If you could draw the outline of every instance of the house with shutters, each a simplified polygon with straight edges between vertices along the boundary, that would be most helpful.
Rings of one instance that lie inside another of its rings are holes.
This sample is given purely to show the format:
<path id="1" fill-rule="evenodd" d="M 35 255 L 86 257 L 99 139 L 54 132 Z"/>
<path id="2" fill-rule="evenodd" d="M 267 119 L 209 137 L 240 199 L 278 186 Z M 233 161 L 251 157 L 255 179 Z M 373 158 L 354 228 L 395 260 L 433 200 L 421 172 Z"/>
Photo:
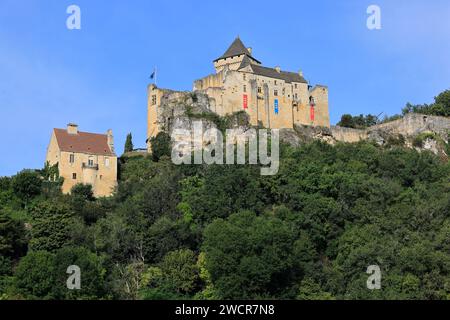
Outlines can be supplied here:
<path id="1" fill-rule="evenodd" d="M 49 145 L 47 149 L 46 161 L 51 165 L 57 165 L 60 177 L 64 178 L 62 189 L 62 193 L 69 193 L 74 185 L 79 184 L 91 184 L 95 197 L 106 197 L 112 195 L 117 185 L 117 157 L 114 150 L 114 143 L 111 129 L 106 134 L 102 134 L 83 132 L 79 131 L 77 124 L 69 124 L 66 129 L 53 129 Z"/>

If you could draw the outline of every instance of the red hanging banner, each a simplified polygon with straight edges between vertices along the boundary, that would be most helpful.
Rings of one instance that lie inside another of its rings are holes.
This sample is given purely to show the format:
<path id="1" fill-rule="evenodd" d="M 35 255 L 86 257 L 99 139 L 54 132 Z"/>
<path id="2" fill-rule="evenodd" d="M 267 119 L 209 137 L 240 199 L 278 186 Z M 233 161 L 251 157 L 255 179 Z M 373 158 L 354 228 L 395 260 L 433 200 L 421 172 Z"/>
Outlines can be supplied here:
<path id="1" fill-rule="evenodd" d="M 243 108 L 246 109 L 248 108 L 248 98 L 247 94 L 244 94 L 243 97 Z"/>
<path id="2" fill-rule="evenodd" d="M 311 121 L 314 121 L 315 117 L 315 112 L 314 107 L 312 104 L 310 107 L 310 117 Z"/>

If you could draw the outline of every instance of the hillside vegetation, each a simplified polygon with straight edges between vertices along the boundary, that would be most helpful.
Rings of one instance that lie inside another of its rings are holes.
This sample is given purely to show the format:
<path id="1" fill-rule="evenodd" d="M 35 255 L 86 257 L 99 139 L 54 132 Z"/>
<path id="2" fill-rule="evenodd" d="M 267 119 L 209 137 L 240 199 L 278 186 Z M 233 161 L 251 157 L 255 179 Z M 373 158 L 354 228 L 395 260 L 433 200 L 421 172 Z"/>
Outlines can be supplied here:
<path id="1" fill-rule="evenodd" d="M 60 195 L 58 182 L 50 183 L 40 178 L 54 174 L 54 168 L 46 168 L 40 172 L 21 172 L 13 178 L 0 178 L 0 298 L 5 299 L 240 299 L 268 298 L 285 299 L 450 299 L 450 165 L 430 153 L 395 147 L 384 148 L 368 143 L 329 145 L 316 142 L 296 148 L 283 145 L 279 175 L 262 177 L 257 166 L 174 166 L 167 157 L 135 157 L 121 160 L 119 188 L 113 198 L 94 200 L 90 187 L 76 186 L 71 195 Z M 370 291 L 366 286 L 368 265 L 379 265 L 382 272 L 382 289 Z M 67 267 L 74 264 L 80 266 L 82 277 L 81 290 L 66 289 Z"/>

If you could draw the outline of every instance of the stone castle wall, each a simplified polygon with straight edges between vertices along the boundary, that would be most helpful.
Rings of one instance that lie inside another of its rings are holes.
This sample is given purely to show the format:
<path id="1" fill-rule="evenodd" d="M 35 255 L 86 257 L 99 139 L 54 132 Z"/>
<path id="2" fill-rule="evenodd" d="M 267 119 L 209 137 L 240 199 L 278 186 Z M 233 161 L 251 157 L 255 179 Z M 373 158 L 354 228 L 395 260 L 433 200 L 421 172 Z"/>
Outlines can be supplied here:
<path id="1" fill-rule="evenodd" d="M 407 114 L 402 118 L 394 121 L 376 125 L 365 129 L 355 129 L 336 126 L 332 126 L 331 129 L 333 136 L 336 141 L 347 142 L 356 142 L 362 140 L 371 139 L 378 140 L 384 136 L 389 135 L 401 135 L 405 137 L 412 137 L 425 132 L 437 133 L 445 142 L 448 142 L 448 135 L 450 131 L 450 118 L 410 113 L 412 114 Z"/>

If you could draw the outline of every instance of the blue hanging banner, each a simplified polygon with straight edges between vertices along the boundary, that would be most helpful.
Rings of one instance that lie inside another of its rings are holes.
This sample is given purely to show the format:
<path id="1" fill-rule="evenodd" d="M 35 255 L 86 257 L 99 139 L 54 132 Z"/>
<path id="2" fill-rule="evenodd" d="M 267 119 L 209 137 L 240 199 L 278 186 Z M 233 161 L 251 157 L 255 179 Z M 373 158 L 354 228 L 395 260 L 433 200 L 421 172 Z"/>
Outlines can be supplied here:
<path id="1" fill-rule="evenodd" d="M 278 114 L 279 110 L 278 99 L 275 99 L 274 102 L 274 106 L 275 114 Z"/>

